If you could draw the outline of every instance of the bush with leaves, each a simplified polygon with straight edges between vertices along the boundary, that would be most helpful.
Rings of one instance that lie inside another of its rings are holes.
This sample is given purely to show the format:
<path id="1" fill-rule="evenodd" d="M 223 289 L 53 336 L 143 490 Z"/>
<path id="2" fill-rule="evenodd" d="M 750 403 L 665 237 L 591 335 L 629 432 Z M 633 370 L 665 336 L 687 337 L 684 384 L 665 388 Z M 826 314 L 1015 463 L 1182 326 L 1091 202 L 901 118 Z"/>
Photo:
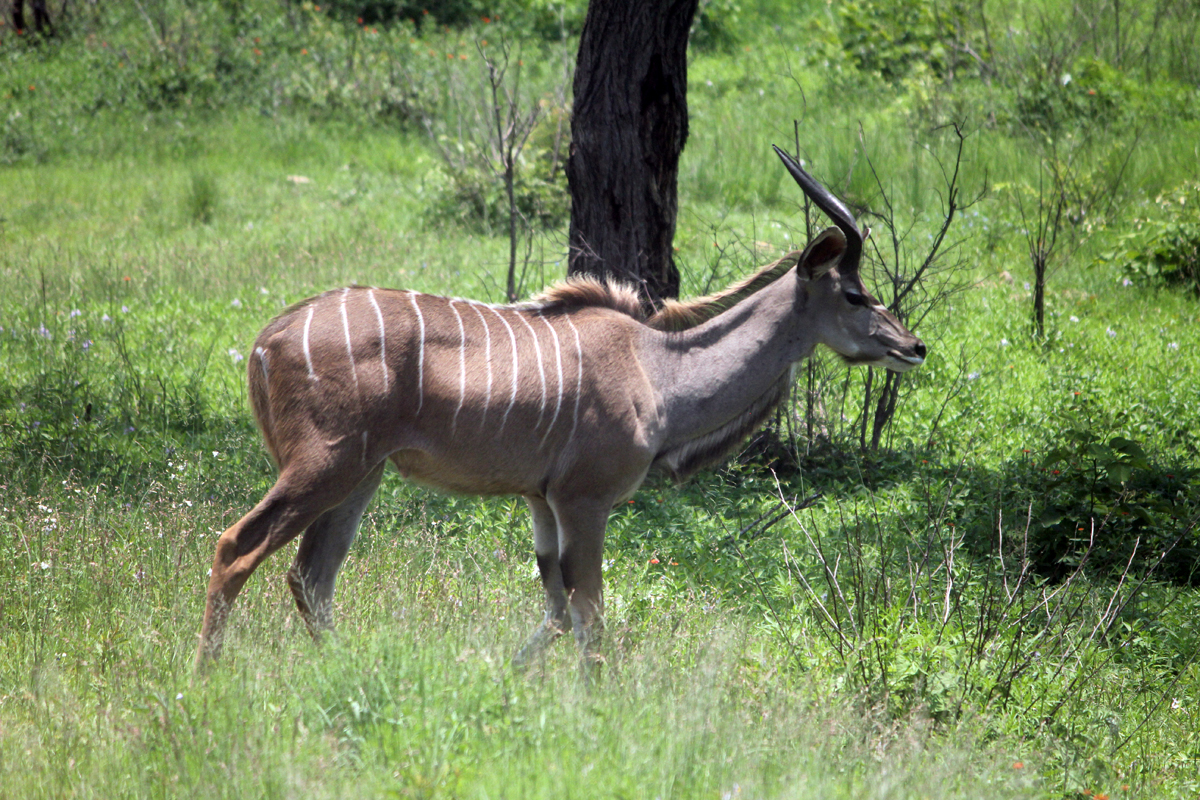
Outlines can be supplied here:
<path id="1" fill-rule="evenodd" d="M 693 48 L 710 51 L 729 51 L 738 41 L 737 29 L 742 6 L 735 0 L 700 0 L 689 36 L 689 43 Z"/>
<path id="2" fill-rule="evenodd" d="M 843 48 L 861 71 L 880 75 L 884 80 L 895 83 L 903 79 L 916 64 L 926 64 L 939 77 L 950 77 L 970 61 L 969 28 L 966 7 L 961 1 L 943 4 L 922 0 L 899 0 L 895 2 L 879 2 L 875 0 L 856 0 L 838 5 L 837 14 L 840 40 Z"/>
<path id="3" fill-rule="evenodd" d="M 422 27 L 429 24 L 462 28 L 478 23 L 487 24 L 501 19 L 516 29 L 521 29 L 549 41 L 559 40 L 564 34 L 573 35 L 581 30 L 586 11 L 586 3 L 582 0 L 527 0 L 521 3 L 510 0 L 444 0 L 434 3 L 423 0 L 329 0 L 316 4 L 306 1 L 298 4 L 303 8 L 319 8 L 332 19 L 347 23 L 388 26 L 400 22 L 407 22 Z"/>
<path id="4" fill-rule="evenodd" d="M 1139 442 L 1120 436 L 1104 437 L 1088 426 L 1072 425 L 1041 459 L 1030 454 L 1004 465 L 995 473 L 979 473 L 972 495 L 995 494 L 1010 508 L 1020 509 L 1019 519 L 1007 515 L 998 521 L 994 514 L 968 504 L 957 510 L 958 521 L 966 535 L 966 544 L 979 556 L 994 550 L 998 523 L 1007 529 L 1006 538 L 1017 543 L 1030 570 L 1054 583 L 1074 574 L 1114 578 L 1129 570 L 1139 574 L 1150 571 L 1159 578 L 1183 585 L 1195 585 L 1200 577 L 1200 539 L 1197 535 L 1197 522 L 1200 517 L 1200 492 L 1196 490 L 1197 471 L 1189 464 L 1163 462 L 1147 454 Z"/>
<path id="5" fill-rule="evenodd" d="M 1152 97 L 1144 96 L 1141 87 L 1126 75 L 1100 59 L 1090 58 L 1077 60 L 1072 68 L 1059 74 L 1048 75 L 1039 70 L 1026 74 L 1018 87 L 1014 105 L 1015 120 L 1023 128 L 1052 136 L 1081 125 L 1096 124 L 1108 125 L 1131 118 L 1153 101 Z"/>
<path id="6" fill-rule="evenodd" d="M 1116 264 L 1126 276 L 1139 283 L 1163 283 L 1174 286 L 1181 286 L 1200 295 L 1200 181 L 1189 181 L 1174 189 L 1159 195 L 1153 203 L 1155 215 L 1135 218 L 1133 230 L 1118 237 L 1117 246 L 1102 256 L 1100 260 Z"/>

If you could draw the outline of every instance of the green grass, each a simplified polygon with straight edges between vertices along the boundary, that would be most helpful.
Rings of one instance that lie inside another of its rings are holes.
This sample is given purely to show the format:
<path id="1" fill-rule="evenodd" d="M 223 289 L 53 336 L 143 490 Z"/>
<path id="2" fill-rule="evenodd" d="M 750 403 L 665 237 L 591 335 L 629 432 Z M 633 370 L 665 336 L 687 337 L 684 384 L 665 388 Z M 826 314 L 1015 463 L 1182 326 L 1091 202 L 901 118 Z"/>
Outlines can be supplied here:
<path id="1" fill-rule="evenodd" d="M 150 491 L 126 512 L 97 493 L 69 486 L 58 492 L 54 505 L 5 509 L 32 524 L 4 532 L 29 547 L 6 578 L 19 600 L 5 604 L 4 733 L 0 762 L 10 796 L 101 794 L 108 796 L 377 796 L 381 794 L 487 796 L 700 796 L 739 791 L 750 796 L 973 796 L 980 784 L 1005 797 L 1037 784 L 1035 760 L 1020 772 L 1010 762 L 1031 756 L 982 742 L 979 724 L 956 726 L 960 740 L 953 746 L 919 716 L 901 721 L 826 698 L 806 681 L 780 675 L 778 649 L 739 614 L 719 610 L 719 600 L 696 588 L 665 586 L 634 559 L 617 557 L 608 570 L 612 631 L 619 647 L 602 687 L 590 692 L 579 682 L 571 648 L 559 648 L 528 677 L 514 676 L 507 664 L 537 602 L 524 532 L 500 502 L 466 510 L 473 525 L 414 524 L 398 538 L 384 511 L 375 511 L 342 575 L 341 637 L 318 655 L 300 629 L 281 581 L 257 578 L 244 595 L 227 657 L 217 672 L 199 683 L 190 676 L 191 632 L 201 608 L 200 586 L 214 533 L 231 511 L 216 503 L 180 504 L 177 488 Z M 410 495 L 405 503 L 418 519 L 436 509 Z"/>
<path id="2" fill-rule="evenodd" d="M 1031 339 L 1028 253 L 1012 189 L 1037 171 L 1038 155 L 1008 128 L 985 124 L 988 109 L 1009 110 L 1002 88 L 910 82 L 899 88 L 806 60 L 822 47 L 801 18 L 769 31 L 768 10 L 747 10 L 731 49 L 696 52 L 690 67 L 691 137 L 680 168 L 679 255 L 687 294 L 730 281 L 805 239 L 799 200 L 768 148 L 792 145 L 796 118 L 805 159 L 841 192 L 878 212 L 882 199 L 862 154 L 870 154 L 916 258 L 938 215 L 949 139 L 929 125 L 969 111 L 963 194 L 991 189 L 953 228 L 968 285 L 922 322 L 930 360 L 912 376 L 880 453 L 856 449 L 864 373 L 817 359 L 831 442 L 803 441 L 803 395 L 789 409 L 801 470 L 761 449 L 679 488 L 654 479 L 610 520 L 606 556 L 608 663 L 600 686 L 582 684 L 572 643 L 562 641 L 529 676 L 514 675 L 507 661 L 538 618 L 540 599 L 526 512 L 520 502 L 437 496 L 387 476 L 340 577 L 337 640 L 320 651 L 308 641 L 282 577 L 291 551 L 270 558 L 238 599 L 225 658 L 209 677 L 193 678 L 191 664 L 215 537 L 256 502 L 275 477 L 245 408 L 244 355 L 257 331 L 287 303 L 351 281 L 499 301 L 508 243 L 446 217 L 446 170 L 415 126 L 370 111 L 391 48 L 465 42 L 384 31 L 380 44 L 317 19 L 298 29 L 267 15 L 229 42 L 216 26 L 210 44 L 248 49 L 255 35 L 289 53 L 214 93 L 199 53 L 194 103 L 154 107 L 137 81 L 153 74 L 143 21 L 113 17 L 97 29 L 135 54 L 129 63 L 84 37 L 44 51 L 0 49 L 14 76 L 3 88 L 0 187 L 0 653 L 0 796 L 781 797 L 1192 797 L 1200 785 L 1200 681 L 1194 565 L 1200 438 L 1200 309 L 1191 295 L 1135 284 L 1094 261 L 1150 196 L 1200 172 L 1195 121 L 1183 114 L 1145 127 L 1113 218 L 1074 232 L 1050 279 L 1046 342 Z M 289 83 L 317 31 L 340 61 L 353 49 L 361 82 L 324 106 Z M 1068 578 L 1021 572 L 1024 539 L 1064 546 L 1067 574 L 1081 551 L 1085 519 L 1099 528 L 1090 567 Z M 538 239 L 533 285 L 562 276 L 564 231 Z M 1125 486 L 1112 488 L 1113 436 L 1136 440 L 1147 454 Z M 819 491 L 816 506 L 763 528 L 779 498 Z M 539 82 L 556 70 L 552 46 L 529 45 Z M 141 104 L 122 111 L 99 101 L 124 87 Z M 1145 553 L 1182 538 L 1163 568 Z"/>

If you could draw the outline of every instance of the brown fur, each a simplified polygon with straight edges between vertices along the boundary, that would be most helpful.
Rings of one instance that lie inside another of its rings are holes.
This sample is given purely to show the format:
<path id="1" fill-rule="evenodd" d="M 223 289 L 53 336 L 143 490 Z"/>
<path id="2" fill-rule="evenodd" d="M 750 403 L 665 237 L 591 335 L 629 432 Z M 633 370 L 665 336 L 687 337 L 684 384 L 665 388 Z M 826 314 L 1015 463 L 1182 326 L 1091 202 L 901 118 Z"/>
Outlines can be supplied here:
<path id="1" fill-rule="evenodd" d="M 683 446 L 658 454 L 653 467 L 667 473 L 675 482 L 681 482 L 703 469 L 721 462 L 740 446 L 745 439 L 762 425 L 788 396 L 791 384 L 792 374 L 790 369 L 763 395 L 748 407 L 745 412 L 714 431 L 687 442 Z"/>

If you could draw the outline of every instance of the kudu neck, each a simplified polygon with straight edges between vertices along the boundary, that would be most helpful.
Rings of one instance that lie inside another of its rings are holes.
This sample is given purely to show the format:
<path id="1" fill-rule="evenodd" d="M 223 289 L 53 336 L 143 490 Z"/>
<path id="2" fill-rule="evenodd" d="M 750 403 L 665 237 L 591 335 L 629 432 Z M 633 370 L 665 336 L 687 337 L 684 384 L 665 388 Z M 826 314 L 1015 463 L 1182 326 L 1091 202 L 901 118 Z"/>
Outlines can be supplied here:
<path id="1" fill-rule="evenodd" d="M 656 383 L 666 412 L 668 428 L 686 436 L 723 426 L 770 390 L 790 365 L 811 353 L 817 340 L 804 306 L 808 295 L 793 269 L 760 291 L 696 328 L 662 335 L 661 363 L 651 364 L 651 379 Z"/>

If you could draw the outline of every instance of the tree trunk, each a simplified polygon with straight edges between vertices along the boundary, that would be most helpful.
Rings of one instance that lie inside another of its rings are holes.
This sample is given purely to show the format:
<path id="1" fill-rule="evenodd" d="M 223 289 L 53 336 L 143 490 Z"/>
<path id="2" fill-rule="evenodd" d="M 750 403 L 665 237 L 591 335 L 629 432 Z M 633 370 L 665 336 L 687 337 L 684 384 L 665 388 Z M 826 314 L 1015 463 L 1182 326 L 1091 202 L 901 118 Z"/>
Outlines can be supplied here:
<path id="1" fill-rule="evenodd" d="M 572 203 L 569 238 L 570 252 L 568 274 L 588 274 L 625 281 L 638 286 L 646 303 L 656 304 L 679 293 L 679 275 L 671 250 L 676 223 L 678 159 L 688 136 L 686 93 L 686 46 L 698 0 L 590 0 L 580 43 L 575 76 L 571 150 L 566 165 Z"/>
<path id="2" fill-rule="evenodd" d="M 39 34 L 50 36 L 54 34 L 54 27 L 48 9 L 46 0 L 30 0 L 30 5 L 33 17 L 34 30 Z M 14 29 L 21 31 L 26 31 L 25 0 L 12 0 L 10 11 Z M 65 14 L 66 3 L 64 2 L 62 10 Z"/>

